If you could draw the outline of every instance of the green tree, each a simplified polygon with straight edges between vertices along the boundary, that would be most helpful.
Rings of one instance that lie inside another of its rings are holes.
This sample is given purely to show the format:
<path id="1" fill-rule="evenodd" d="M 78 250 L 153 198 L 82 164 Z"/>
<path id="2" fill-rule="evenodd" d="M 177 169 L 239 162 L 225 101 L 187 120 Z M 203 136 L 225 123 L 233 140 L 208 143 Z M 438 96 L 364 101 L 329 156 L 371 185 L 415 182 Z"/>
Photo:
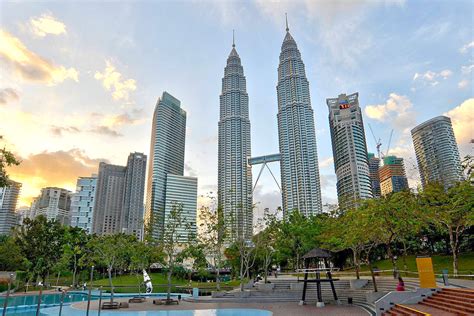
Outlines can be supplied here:
<path id="1" fill-rule="evenodd" d="M 87 249 L 88 243 L 90 238 L 84 230 L 78 227 L 67 227 L 65 231 L 65 242 L 63 248 L 63 259 L 66 265 L 72 272 L 73 279 L 72 280 L 72 286 L 77 288 L 77 278 L 76 278 L 78 270 L 80 267 L 81 258 L 87 254 L 88 254 Z"/>
<path id="2" fill-rule="evenodd" d="M 4 187 L 9 185 L 11 183 L 10 182 L 6 169 L 8 167 L 21 164 L 20 163 L 20 161 L 16 158 L 12 152 L 7 150 L 6 147 L 4 147 L 0 149 L 0 187 Z M 4 139 L 3 138 L 0 134 L 0 140 Z"/>
<path id="3" fill-rule="evenodd" d="M 46 283 L 47 277 L 55 264 L 60 260 L 64 243 L 64 227 L 58 222 L 54 220 L 49 221 L 43 216 L 39 216 L 34 219 L 25 219 L 22 226 L 16 230 L 15 235 L 16 241 L 23 255 L 26 259 L 26 264 L 30 277 L 36 278 L 37 276 L 41 277 L 44 283 Z"/>
<path id="4" fill-rule="evenodd" d="M 458 273 L 458 261 L 459 249 L 464 232 L 470 227 L 474 226 L 474 188 L 469 181 L 462 181 L 457 183 L 446 191 L 442 184 L 438 183 L 429 183 L 420 194 L 420 204 L 428 221 L 435 225 L 439 229 L 449 235 L 449 240 L 453 261 L 453 271 L 456 276 Z"/>
<path id="5" fill-rule="evenodd" d="M 212 203 L 210 207 L 205 206 L 201 207 L 199 216 L 201 224 L 200 223 L 201 232 L 199 239 L 200 244 L 204 245 L 203 249 L 207 255 L 211 258 L 213 267 L 216 273 L 216 287 L 218 292 L 220 289 L 220 271 L 222 267 L 225 248 L 224 242 L 228 236 L 228 231 L 224 221 L 224 218 L 222 208 L 216 207 L 216 203 Z M 215 197 L 210 196 L 211 201 L 215 202 Z"/>
<path id="6" fill-rule="evenodd" d="M 13 237 L 7 236 L 0 236 L 0 271 L 11 271 L 22 270 L 24 267 L 24 261 L 25 259 L 22 253 L 20 248 Z"/>
<path id="7" fill-rule="evenodd" d="M 254 236 L 254 242 L 257 246 L 257 256 L 260 260 L 264 274 L 264 282 L 267 283 L 268 270 L 270 266 L 274 260 L 275 256 L 275 249 L 276 237 L 278 225 L 277 214 L 265 214 L 263 221 L 264 222 L 259 225 L 263 225 L 263 230 L 258 233 Z"/>
<path id="8" fill-rule="evenodd" d="M 310 250 L 318 245 L 317 237 L 321 232 L 321 218 L 314 216 L 306 217 L 297 210 L 294 210 L 284 217 L 277 225 L 275 239 L 276 256 L 278 261 L 287 265 L 293 269 L 299 269 L 301 266 L 301 257 Z"/>
<path id="9" fill-rule="evenodd" d="M 114 289 L 112 277 L 112 272 L 115 267 L 123 267 L 129 253 L 130 245 L 130 241 L 135 238 L 135 236 L 131 236 L 120 233 L 121 234 L 106 235 L 93 238 L 90 240 L 87 246 L 93 251 L 93 263 L 106 266 L 111 292 L 110 302 L 113 302 L 114 296 Z"/>
<path id="10" fill-rule="evenodd" d="M 167 301 L 171 301 L 171 277 L 177 262 L 179 262 L 181 250 L 182 252 L 185 247 L 185 243 L 183 243 L 183 237 L 182 232 L 184 228 L 185 231 L 189 230 L 191 224 L 186 221 L 182 214 L 182 205 L 176 203 L 172 206 L 171 210 L 165 220 L 163 235 L 159 243 L 161 250 L 166 258 L 165 264 L 167 268 Z"/>
<path id="11" fill-rule="evenodd" d="M 155 249 L 154 249 L 153 245 L 144 243 L 137 240 L 135 240 L 129 245 L 128 254 L 130 258 L 129 265 L 130 270 L 135 272 L 137 279 L 138 284 L 139 294 L 141 293 L 142 276 L 143 270 L 148 269 L 151 263 L 154 256 Z"/>

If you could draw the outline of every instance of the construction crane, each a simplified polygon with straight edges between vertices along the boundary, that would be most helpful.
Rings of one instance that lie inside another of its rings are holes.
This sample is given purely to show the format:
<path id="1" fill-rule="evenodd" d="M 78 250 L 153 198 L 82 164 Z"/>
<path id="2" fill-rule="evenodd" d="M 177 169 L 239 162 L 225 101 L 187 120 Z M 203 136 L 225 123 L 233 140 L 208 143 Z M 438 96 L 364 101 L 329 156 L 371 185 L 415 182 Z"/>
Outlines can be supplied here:
<path id="1" fill-rule="evenodd" d="M 381 158 L 381 154 L 380 149 L 381 145 L 382 145 L 380 137 L 377 141 L 377 139 L 370 124 L 368 124 L 372 135 L 374 138 L 374 140 L 376 144 L 377 154 L 378 158 Z"/>
<path id="2" fill-rule="evenodd" d="M 372 135 L 376 144 L 377 154 L 379 159 L 383 159 L 386 155 L 387 157 L 391 144 L 391 142 L 394 130 L 392 128 L 388 142 L 388 145 L 385 154 L 381 151 L 381 147 L 382 145 L 380 137 L 377 141 L 377 139 L 370 124 L 368 124 Z"/>
<path id="3" fill-rule="evenodd" d="M 387 148 L 385 155 L 386 156 L 388 156 L 388 154 L 390 147 L 393 134 L 394 129 L 392 129 L 390 135 Z"/>

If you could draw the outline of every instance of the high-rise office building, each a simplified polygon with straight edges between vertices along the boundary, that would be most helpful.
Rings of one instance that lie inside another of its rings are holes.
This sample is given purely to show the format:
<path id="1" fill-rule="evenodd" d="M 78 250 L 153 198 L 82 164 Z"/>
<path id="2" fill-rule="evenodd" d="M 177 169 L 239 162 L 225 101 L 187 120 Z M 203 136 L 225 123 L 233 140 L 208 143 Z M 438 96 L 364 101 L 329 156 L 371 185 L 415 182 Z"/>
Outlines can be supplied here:
<path id="1" fill-rule="evenodd" d="M 423 188 L 430 182 L 441 182 L 446 188 L 454 183 L 462 179 L 462 170 L 458 148 L 452 126 L 450 118 L 445 116 L 438 116 L 427 121 L 417 126 L 411 130 L 412 137 L 414 145 L 418 167 L 420 174 Z"/>
<path id="2" fill-rule="evenodd" d="M 56 187 L 48 187 L 41 189 L 41 193 L 34 202 L 34 216 L 36 217 L 41 215 L 45 216 L 49 220 L 56 220 L 64 225 L 70 225 L 70 220 L 71 192 L 65 189 Z"/>
<path id="3" fill-rule="evenodd" d="M 123 216 L 122 223 L 123 223 L 122 232 L 137 236 L 138 240 L 142 240 L 143 236 L 144 200 L 146 169 L 146 161 L 147 157 L 142 153 L 135 152 L 130 154 L 128 158 L 126 173 L 123 210 L 122 215 Z"/>
<path id="4" fill-rule="evenodd" d="M 20 183 L 11 180 L 9 185 L 4 187 L 0 187 L 0 235 L 10 235 L 13 227 L 17 226 L 17 217 L 15 212 L 21 187 Z"/>
<path id="5" fill-rule="evenodd" d="M 99 165 L 99 170 L 95 198 L 95 202 L 93 216 L 93 233 L 100 235 L 113 234 L 122 232 L 122 215 L 124 196 L 124 191 L 126 172 L 126 167 L 101 162 Z"/>
<path id="6" fill-rule="evenodd" d="M 165 224 L 172 210 L 176 208 L 181 210 L 181 218 L 184 224 L 177 228 L 178 232 L 177 235 L 179 243 L 185 243 L 191 239 L 189 237 L 196 236 L 197 232 L 196 225 L 197 201 L 197 178 L 171 174 L 167 174 L 166 183 L 165 217 Z"/>
<path id="7" fill-rule="evenodd" d="M 249 240 L 253 233 L 252 177 L 250 164 L 246 163 L 251 154 L 250 124 L 249 115 L 249 101 L 246 89 L 246 80 L 240 58 L 233 43 L 231 52 L 228 57 L 222 81 L 222 91 L 220 97 L 220 117 L 218 125 L 218 204 L 224 216 L 224 220 L 229 230 L 229 240 L 234 241 L 241 238 Z"/>
<path id="8" fill-rule="evenodd" d="M 71 201 L 71 226 L 75 227 L 79 227 L 85 230 L 88 234 L 92 234 L 93 230 L 93 219 L 95 199 L 97 183 L 97 175 L 93 175 L 89 177 L 79 177 L 77 181 L 76 192 L 72 194 Z"/>
<path id="9" fill-rule="evenodd" d="M 369 176 L 371 180 L 371 184 L 373 196 L 375 198 L 379 198 L 381 195 L 381 191 L 379 174 L 380 162 L 380 158 L 376 157 L 373 153 L 368 153 L 369 175 Z"/>
<path id="10" fill-rule="evenodd" d="M 151 237 L 159 239 L 162 235 L 165 217 L 164 218 L 166 195 L 166 180 L 167 174 L 183 175 L 184 169 L 185 142 L 186 124 L 186 113 L 181 107 L 181 102 L 167 92 L 163 92 L 162 96 L 158 101 L 155 107 L 152 124 L 151 141 L 148 170 L 145 224 L 151 232 Z"/>
<path id="11" fill-rule="evenodd" d="M 383 160 L 384 164 L 379 170 L 379 174 L 381 193 L 382 196 L 386 196 L 388 194 L 393 192 L 397 192 L 408 189 L 408 181 L 405 172 L 404 166 L 403 159 L 395 156 L 385 156 Z"/>
<path id="12" fill-rule="evenodd" d="M 349 95 L 341 94 L 336 98 L 326 99 L 329 111 L 329 119 L 333 153 L 335 170 L 337 178 L 337 189 L 339 205 L 342 209 L 349 208 L 355 206 L 354 202 L 360 199 L 372 198 L 373 197 L 369 167 L 368 156 L 363 122 L 361 109 L 358 100 L 358 93 L 354 93 Z"/>
<path id="13" fill-rule="evenodd" d="M 287 25 L 285 37 L 282 44 L 279 60 L 277 92 L 278 104 L 278 122 L 279 144 L 281 158 L 280 162 L 283 209 L 285 213 L 297 209 L 305 215 L 310 215 L 322 212 L 321 192 L 314 118 L 310 98 L 309 83 L 306 77 L 304 64 L 296 43 L 290 33 Z"/>
<path id="14" fill-rule="evenodd" d="M 146 166 L 146 154 L 134 152 L 129 154 L 127 166 L 121 166 L 113 165 L 102 162 L 99 165 L 99 171 L 96 192 L 93 216 L 93 232 L 100 235 L 118 233 L 122 233 L 134 235 L 141 239 L 143 235 L 143 207 Z"/>

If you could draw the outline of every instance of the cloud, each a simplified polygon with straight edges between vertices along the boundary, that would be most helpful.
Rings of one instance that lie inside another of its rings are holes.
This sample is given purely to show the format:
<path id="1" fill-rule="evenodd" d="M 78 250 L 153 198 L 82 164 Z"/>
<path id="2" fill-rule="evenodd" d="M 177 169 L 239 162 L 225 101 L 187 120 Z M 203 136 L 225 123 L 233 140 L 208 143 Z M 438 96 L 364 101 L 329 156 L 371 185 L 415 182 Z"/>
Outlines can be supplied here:
<path id="1" fill-rule="evenodd" d="M 40 83 L 44 83 L 50 85 L 54 85 L 62 82 L 68 79 L 78 82 L 78 71 L 74 68 L 66 68 L 63 66 L 56 65 L 31 51 L 17 38 L 5 31 L 0 30 L 0 61 L 2 61 L 13 69 L 15 73 L 25 80 Z"/>
<path id="2" fill-rule="evenodd" d="M 37 36 L 44 37 L 49 34 L 54 35 L 66 34 L 66 25 L 62 22 L 58 20 L 50 13 L 46 13 L 37 18 L 31 18 L 29 25 L 32 32 Z"/>
<path id="3" fill-rule="evenodd" d="M 106 63 L 106 67 L 103 73 L 97 72 L 95 73 L 94 78 L 102 82 L 105 89 L 112 92 L 112 96 L 114 100 L 129 100 L 129 93 L 136 90 L 136 81 L 133 79 L 128 79 L 126 80 L 122 79 L 122 74 L 117 71 L 115 67 L 111 62 L 107 60 Z"/>
<path id="4" fill-rule="evenodd" d="M 79 133 L 80 131 L 80 129 L 74 126 L 51 126 L 51 132 L 56 136 L 62 136 L 64 132 L 69 133 Z"/>
<path id="5" fill-rule="evenodd" d="M 134 118 L 128 113 L 123 113 L 121 114 L 115 115 L 111 115 L 103 116 L 102 123 L 102 125 L 110 127 L 117 127 L 125 125 L 130 125 L 134 124 L 139 120 L 135 118 Z"/>
<path id="6" fill-rule="evenodd" d="M 19 100 L 19 94 L 17 90 L 10 88 L 5 88 L 0 90 L 0 104 L 3 105 L 4 105 L 10 102 L 14 102 Z"/>
<path id="7" fill-rule="evenodd" d="M 97 134 L 109 136 L 114 137 L 119 137 L 123 136 L 122 134 L 111 128 L 110 127 L 101 125 L 93 128 L 89 130 L 89 132 Z"/>
<path id="8" fill-rule="evenodd" d="M 390 93 L 389 97 L 384 104 L 374 105 L 369 105 L 365 107 L 365 114 L 370 118 L 382 122 L 388 121 L 392 123 L 391 124 L 399 129 L 405 130 L 415 125 L 416 114 L 413 110 L 413 106 L 412 103 L 407 96 L 399 95 L 395 93 Z"/>
<path id="9" fill-rule="evenodd" d="M 460 154 L 462 157 L 468 154 L 472 154 L 472 146 L 471 142 L 474 137 L 474 98 L 471 98 L 464 101 L 463 103 L 444 114 L 445 115 L 451 118 L 453 128 L 458 146 L 459 146 Z"/>
<path id="10" fill-rule="evenodd" d="M 310 39 L 316 41 L 318 45 L 326 49 L 331 57 L 330 61 L 338 64 L 342 63 L 346 66 L 353 68 L 357 67 L 359 59 L 363 58 L 367 53 L 374 42 L 370 31 L 363 26 L 367 21 L 367 16 L 369 11 L 374 8 L 381 5 L 389 6 L 390 5 L 403 6 L 406 1 L 373 1 L 369 0 L 347 1 L 322 0 L 280 1 L 256 0 L 256 7 L 265 15 L 269 17 L 282 29 L 284 24 L 284 13 L 288 11 L 289 17 L 290 30 L 292 27 L 292 21 L 298 20 L 295 18 L 301 16 L 310 22 L 319 24 L 319 28 L 315 28 L 317 34 L 311 34 Z M 343 16 L 343 22 L 340 21 Z"/>
<path id="11" fill-rule="evenodd" d="M 186 175 L 192 177 L 197 177 L 198 175 L 195 169 L 191 166 L 189 162 L 185 162 L 184 168 L 185 172 Z"/>
<path id="12" fill-rule="evenodd" d="M 322 159 L 319 163 L 319 167 L 321 168 L 325 168 L 333 165 L 334 160 L 332 156 L 330 157 L 329 157 Z"/>
<path id="13" fill-rule="evenodd" d="M 462 80 L 458 83 L 458 88 L 463 89 L 469 86 L 470 82 L 469 80 L 464 79 Z"/>
<path id="14" fill-rule="evenodd" d="M 462 66 L 461 69 L 462 74 L 467 75 L 471 73 L 472 71 L 473 73 L 474 68 L 474 64 L 470 64 L 472 65 Z"/>
<path id="15" fill-rule="evenodd" d="M 12 179 L 22 183 L 21 203 L 24 205 L 31 202 L 32 198 L 38 195 L 41 188 L 48 186 L 54 186 L 63 187 L 70 190 L 74 190 L 78 176 L 89 176 L 93 173 L 98 173 L 98 165 L 100 161 L 107 161 L 103 159 L 95 159 L 90 157 L 83 151 L 77 148 L 66 151 L 60 151 L 50 152 L 46 151 L 30 155 L 26 157 L 20 157 L 21 163 L 19 166 L 11 167 L 8 171 Z"/>
<path id="16" fill-rule="evenodd" d="M 438 78 L 439 79 L 444 79 L 444 80 L 450 77 L 453 73 L 451 70 L 447 69 L 443 70 L 438 73 L 429 70 L 424 73 L 418 73 L 417 71 L 413 77 L 413 81 L 420 81 L 424 83 L 425 84 L 429 84 L 433 86 L 435 86 L 439 84 Z"/>
<path id="17" fill-rule="evenodd" d="M 253 201 L 256 205 L 253 216 L 253 221 L 255 225 L 259 219 L 263 218 L 265 208 L 269 209 L 270 213 L 274 213 L 282 204 L 281 199 L 281 193 L 276 190 L 269 192 L 263 192 L 259 186 L 257 186 L 254 192 Z"/>
<path id="18" fill-rule="evenodd" d="M 474 41 L 471 42 L 466 44 L 461 47 L 459 51 L 463 54 L 468 52 L 469 49 L 474 47 Z"/>

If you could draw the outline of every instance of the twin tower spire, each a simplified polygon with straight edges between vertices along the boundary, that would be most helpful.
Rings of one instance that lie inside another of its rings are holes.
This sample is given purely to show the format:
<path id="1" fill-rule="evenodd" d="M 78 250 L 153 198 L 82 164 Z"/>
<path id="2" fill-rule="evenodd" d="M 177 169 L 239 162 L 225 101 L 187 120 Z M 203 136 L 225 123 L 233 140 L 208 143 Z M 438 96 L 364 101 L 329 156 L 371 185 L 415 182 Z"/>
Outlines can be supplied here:
<path id="1" fill-rule="evenodd" d="M 313 110 L 311 105 L 308 81 L 305 74 L 305 67 L 296 43 L 289 32 L 288 21 L 286 16 L 286 33 L 281 49 L 278 70 L 278 81 L 277 85 L 279 153 L 271 157 L 280 157 L 282 206 L 285 215 L 296 209 L 307 217 L 322 212 L 320 182 Z M 252 170 L 248 160 L 251 156 L 251 145 L 249 111 L 249 100 L 246 88 L 246 80 L 240 58 L 235 48 L 235 34 L 233 30 L 232 49 L 225 68 L 220 99 L 220 111 L 218 139 L 218 207 L 222 212 L 229 234 L 229 241 L 250 240 L 253 234 L 253 195 Z"/>

